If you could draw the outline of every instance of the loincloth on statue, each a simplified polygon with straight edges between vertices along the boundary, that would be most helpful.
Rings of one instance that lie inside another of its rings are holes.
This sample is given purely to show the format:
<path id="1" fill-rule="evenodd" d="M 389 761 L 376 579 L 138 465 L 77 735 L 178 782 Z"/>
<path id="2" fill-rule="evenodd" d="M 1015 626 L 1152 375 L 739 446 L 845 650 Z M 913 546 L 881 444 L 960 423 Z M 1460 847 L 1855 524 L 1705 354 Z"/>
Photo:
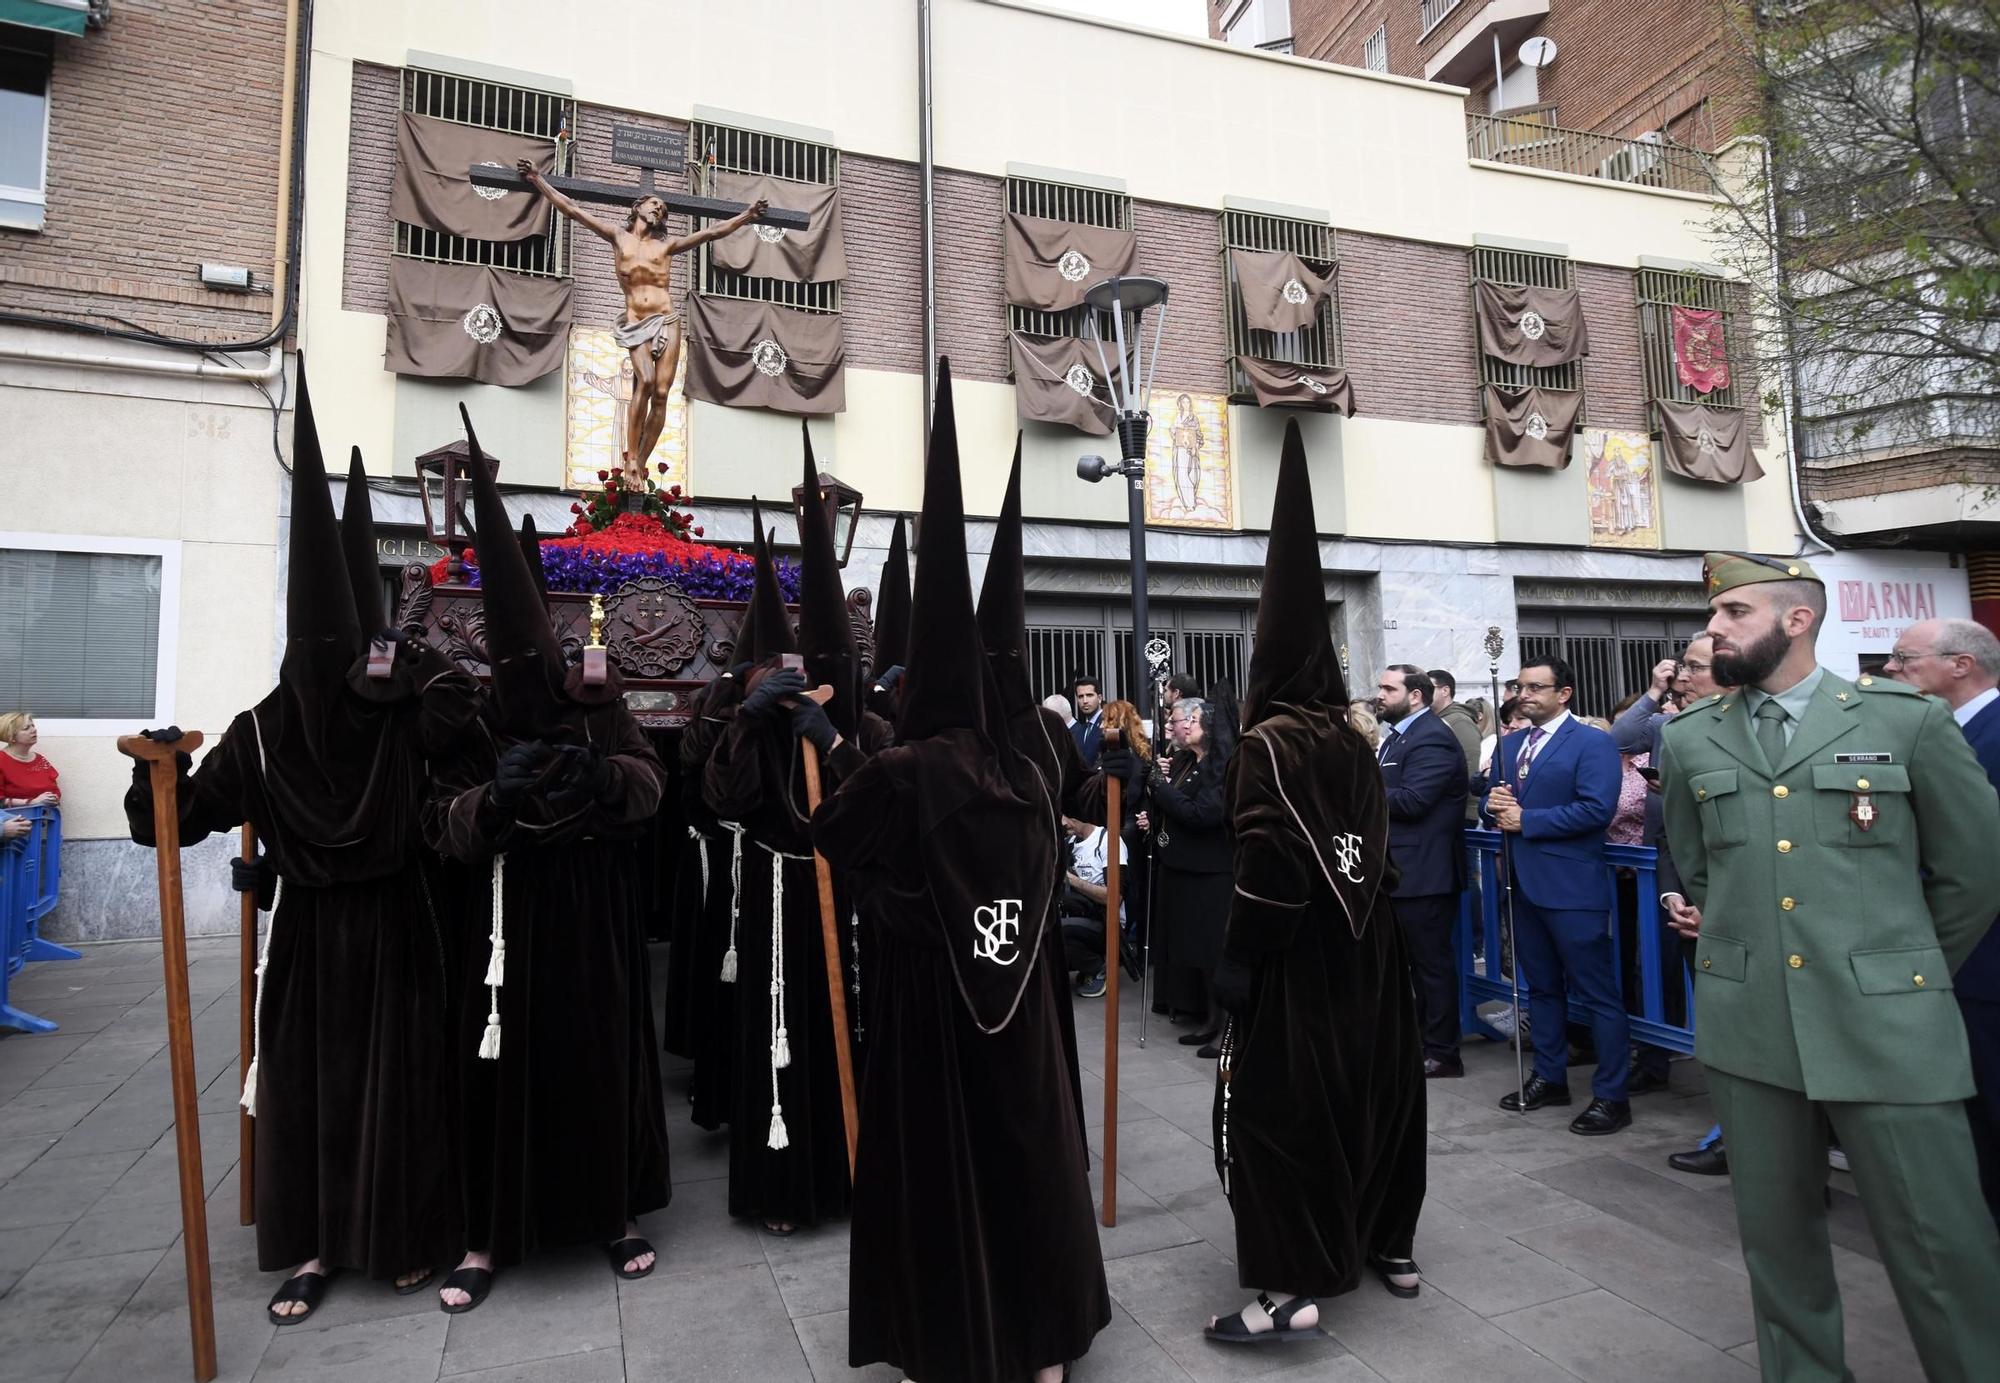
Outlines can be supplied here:
<path id="1" fill-rule="evenodd" d="M 631 322 L 627 315 L 621 315 L 613 328 L 614 338 L 619 347 L 628 349 L 651 343 L 651 354 L 655 360 L 659 359 L 668 347 L 668 327 L 679 327 L 680 313 L 676 309 L 648 315 L 636 322 Z"/>

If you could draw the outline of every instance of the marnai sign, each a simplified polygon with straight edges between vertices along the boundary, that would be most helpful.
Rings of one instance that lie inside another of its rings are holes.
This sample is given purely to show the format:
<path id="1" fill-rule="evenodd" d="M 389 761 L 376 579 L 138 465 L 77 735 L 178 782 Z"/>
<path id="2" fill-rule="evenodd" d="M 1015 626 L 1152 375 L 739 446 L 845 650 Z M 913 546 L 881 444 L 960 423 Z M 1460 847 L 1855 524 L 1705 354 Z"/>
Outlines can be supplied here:
<path id="1" fill-rule="evenodd" d="M 1879 659 L 1889 653 L 1903 632 L 1919 621 L 1936 618 L 1972 618 L 1967 574 L 1962 566 L 1953 567 L 1945 554 L 1905 552 L 1879 554 L 1849 551 L 1811 557 L 1811 562 L 1827 585 L 1829 610 L 1819 642 L 1820 662 L 1845 677 L 1857 674 L 1864 654 Z"/>

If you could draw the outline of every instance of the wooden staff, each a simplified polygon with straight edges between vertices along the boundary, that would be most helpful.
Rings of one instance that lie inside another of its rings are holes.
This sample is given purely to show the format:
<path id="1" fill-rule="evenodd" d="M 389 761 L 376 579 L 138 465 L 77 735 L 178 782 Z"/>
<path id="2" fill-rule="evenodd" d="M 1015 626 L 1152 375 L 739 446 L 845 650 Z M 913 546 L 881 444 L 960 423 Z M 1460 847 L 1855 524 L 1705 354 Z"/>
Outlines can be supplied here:
<path id="1" fill-rule="evenodd" d="M 240 1081 L 247 1084 L 255 1046 L 255 1009 L 258 938 L 258 904 L 254 890 L 240 894 L 241 925 L 241 953 L 239 971 L 239 1015 Z M 239 1224 L 249 1226 L 255 1223 L 255 1169 L 254 1120 L 239 1104 Z M 253 864 L 257 857 L 255 827 L 247 821 L 241 826 L 242 860 Z"/>
<path id="2" fill-rule="evenodd" d="M 1100 1218 L 1104 1227 L 1116 1226 L 1117 1117 L 1120 955 L 1120 927 L 1122 782 L 1117 776 L 1106 774 L 1106 927 L 1105 950 L 1106 980 L 1104 1017 L 1105 1029 L 1105 1099 L 1103 1153 L 1103 1202 Z M 1106 728 L 1103 733 L 1102 750 L 1117 749 L 1123 736 L 1119 730 Z"/>
<path id="3" fill-rule="evenodd" d="M 199 731 L 189 731 L 170 744 L 136 736 L 118 738 L 120 752 L 148 764 L 152 794 L 167 1006 L 168 1037 L 194 1372 L 197 1383 L 206 1383 L 218 1374 L 208 1244 L 187 963 L 177 798 L 177 754 L 197 749 L 204 740 Z"/>
<path id="4" fill-rule="evenodd" d="M 858 1116 L 842 959 L 830 863 L 816 849 L 813 855 L 842 1108 L 850 1181 L 854 1174 L 857 1148 Z M 816 812 L 824 798 L 818 748 L 807 739 L 800 741 L 809 815 Z M 804 694 L 804 698 L 823 705 L 834 695 L 832 687 L 822 686 Z"/>

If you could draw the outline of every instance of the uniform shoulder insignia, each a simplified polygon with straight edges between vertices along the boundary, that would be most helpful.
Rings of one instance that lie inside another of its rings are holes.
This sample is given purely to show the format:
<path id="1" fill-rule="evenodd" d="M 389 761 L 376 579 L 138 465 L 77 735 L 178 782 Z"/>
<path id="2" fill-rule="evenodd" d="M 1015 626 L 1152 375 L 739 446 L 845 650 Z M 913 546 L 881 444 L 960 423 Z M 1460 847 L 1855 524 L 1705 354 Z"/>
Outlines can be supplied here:
<path id="1" fill-rule="evenodd" d="M 1916 688 L 1897 680 L 1881 676 L 1865 675 L 1856 680 L 1854 685 L 1859 689 L 1867 692 L 1914 696 L 1922 695 Z"/>
<path id="2" fill-rule="evenodd" d="M 1716 693 L 1691 704 L 1683 711 L 1667 719 L 1662 726 L 1662 733 L 1671 733 L 1676 725 L 1692 722 L 1703 717 L 1721 715 L 1729 703 L 1727 693 Z"/>

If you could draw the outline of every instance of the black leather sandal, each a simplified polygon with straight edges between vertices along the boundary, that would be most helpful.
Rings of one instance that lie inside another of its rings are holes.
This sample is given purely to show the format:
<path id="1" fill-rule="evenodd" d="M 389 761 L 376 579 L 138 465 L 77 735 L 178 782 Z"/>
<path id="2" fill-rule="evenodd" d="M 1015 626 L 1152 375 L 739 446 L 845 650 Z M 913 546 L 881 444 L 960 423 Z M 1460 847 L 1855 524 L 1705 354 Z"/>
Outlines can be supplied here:
<path id="1" fill-rule="evenodd" d="M 1317 1324 L 1309 1327 L 1294 1327 L 1291 1323 L 1297 1312 L 1316 1303 L 1312 1297 L 1298 1297 L 1281 1307 L 1275 1306 L 1268 1294 L 1260 1293 L 1256 1302 L 1272 1321 L 1272 1329 L 1253 1333 L 1247 1325 L 1241 1310 L 1205 1328 L 1204 1335 L 1208 1339 L 1231 1344 L 1262 1344 L 1291 1339 L 1324 1337 Z"/>
<path id="2" fill-rule="evenodd" d="M 267 1314 L 272 1323 L 279 1327 L 294 1325 L 307 1320 L 314 1314 L 323 1296 L 331 1274 L 308 1272 L 296 1274 L 285 1281 L 267 1302 Z M 280 1314 L 275 1309 L 281 1303 L 302 1302 L 306 1307 L 305 1312 Z"/>
<path id="3" fill-rule="evenodd" d="M 1406 1286 L 1396 1283 L 1393 1276 L 1418 1276 L 1421 1270 L 1414 1261 L 1407 1259 L 1392 1259 L 1370 1254 L 1368 1261 L 1388 1291 L 1399 1298 L 1412 1299 L 1420 1296 L 1420 1284 Z"/>
<path id="4" fill-rule="evenodd" d="M 649 1241 L 641 1237 L 634 1236 L 622 1239 L 608 1246 L 607 1251 L 608 1257 L 615 1274 L 622 1280 L 638 1280 L 649 1276 L 657 1265 L 657 1253 Z M 628 1271 L 625 1266 L 629 1261 L 647 1254 L 654 1254 L 654 1262 L 640 1269 Z"/>
<path id="5" fill-rule="evenodd" d="M 447 1304 L 440 1299 L 440 1309 L 447 1314 L 462 1314 L 474 1310 L 486 1299 L 494 1279 L 493 1270 L 472 1267 L 463 1267 L 450 1272 L 439 1291 L 453 1289 L 467 1293 L 470 1300 L 461 1304 Z"/>
<path id="6" fill-rule="evenodd" d="M 424 1272 L 422 1277 L 405 1285 L 398 1285 L 392 1282 L 395 1291 L 400 1295 L 412 1295 L 422 1290 L 434 1280 L 437 1274 L 436 1268 L 432 1267 Z"/>

